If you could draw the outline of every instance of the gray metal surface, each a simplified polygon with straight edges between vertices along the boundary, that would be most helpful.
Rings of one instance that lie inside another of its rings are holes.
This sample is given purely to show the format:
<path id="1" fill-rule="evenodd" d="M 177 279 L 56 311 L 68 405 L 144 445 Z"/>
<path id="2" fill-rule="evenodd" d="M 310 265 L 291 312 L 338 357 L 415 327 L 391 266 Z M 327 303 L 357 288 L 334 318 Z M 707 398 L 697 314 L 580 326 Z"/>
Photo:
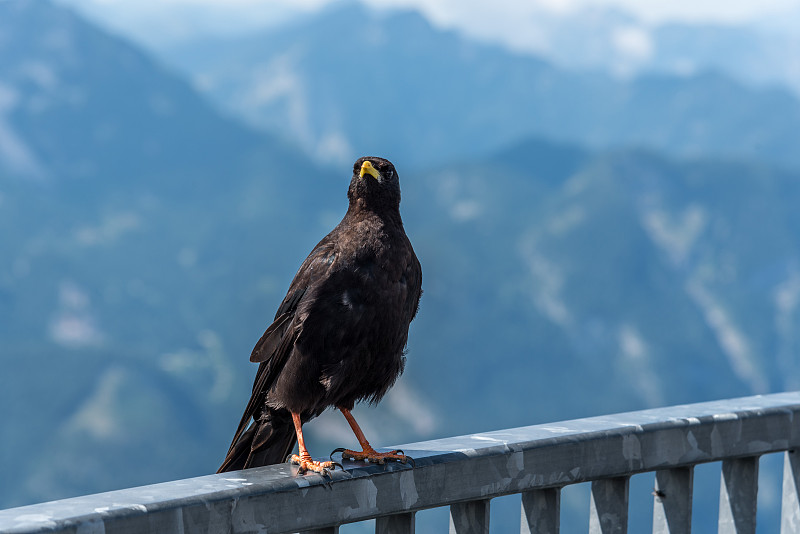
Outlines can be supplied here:
<path id="1" fill-rule="evenodd" d="M 719 534 L 756 534 L 756 520 L 758 477 L 758 457 L 747 457 L 735 459 L 724 460 L 722 464 L 719 521 Z"/>
<path id="2" fill-rule="evenodd" d="M 521 513 L 520 534 L 558 534 L 560 529 L 560 488 L 547 488 L 545 489 L 523 492 L 521 498 Z"/>
<path id="3" fill-rule="evenodd" d="M 693 467 L 681 467 L 656 472 L 654 493 L 653 534 L 689 534 L 691 530 L 693 483 Z"/>
<path id="4" fill-rule="evenodd" d="M 501 495 L 616 477 L 627 477 L 635 473 L 693 466 L 698 463 L 748 457 L 794 449 L 800 442 L 800 393 L 783 393 L 575 420 L 416 443 L 399 447 L 416 460 L 416 469 L 408 465 L 369 465 L 348 461 L 327 479 L 317 474 L 298 476 L 295 467 L 284 464 L 128 489 L 0 511 L 0 531 L 21 533 L 50 531 L 119 533 L 203 532 L 262 533 L 302 532 L 360 520 L 485 499 Z"/>
<path id="5" fill-rule="evenodd" d="M 783 491 L 781 515 L 781 534 L 791 534 L 800 532 L 800 454 L 796 451 L 787 451 L 784 456 Z"/>
<path id="6" fill-rule="evenodd" d="M 388 516 L 378 517 L 376 521 L 376 526 L 375 530 L 376 534 L 414 534 L 415 530 L 415 512 L 405 513 Z"/>
<path id="7" fill-rule="evenodd" d="M 617 478 L 594 480 L 591 485 L 590 517 L 589 534 L 627 534 L 628 512 L 629 477 L 615 477 Z"/>
<path id="8" fill-rule="evenodd" d="M 450 526 L 449 530 L 450 534 L 489 534 L 490 504 L 490 499 L 480 499 L 482 500 L 471 501 L 463 503 L 457 503 L 450 506 Z"/>

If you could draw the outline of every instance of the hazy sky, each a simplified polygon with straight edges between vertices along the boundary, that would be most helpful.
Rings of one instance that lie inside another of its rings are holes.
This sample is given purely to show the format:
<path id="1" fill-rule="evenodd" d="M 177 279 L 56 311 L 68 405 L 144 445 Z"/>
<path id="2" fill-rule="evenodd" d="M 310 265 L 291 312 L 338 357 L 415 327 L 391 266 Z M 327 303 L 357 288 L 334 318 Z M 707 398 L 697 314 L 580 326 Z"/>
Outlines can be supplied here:
<path id="1" fill-rule="evenodd" d="M 678 19 L 728 21 L 740 21 L 757 18 L 763 14 L 790 9 L 797 11 L 800 7 L 800 0 L 494 0 L 490 2 L 483 0 L 364 0 L 370 4 L 380 6 L 415 6 L 444 22 L 469 19 L 476 23 L 484 13 L 507 15 L 512 22 L 515 16 L 525 15 L 538 8 L 545 7 L 555 10 L 568 10 L 587 5 L 621 6 L 648 20 Z M 141 5 L 189 4 L 263 7 L 281 5 L 302 6 L 308 8 L 316 8 L 334 0 L 139 0 L 135 2 L 128 0 L 72 0 L 72 3 L 92 2 L 108 5 Z"/>
<path id="2" fill-rule="evenodd" d="M 648 20 L 679 19 L 729 21 L 740 21 L 755 18 L 769 11 L 777 11 L 800 6 L 800 1 L 796 0 L 564 0 L 540 0 L 536 1 L 514 0 L 496 0 L 489 2 L 482 0 L 367 0 L 370 4 L 383 5 L 415 5 L 430 13 L 444 17 L 456 13 L 471 13 L 479 14 L 485 11 L 504 12 L 512 16 L 528 13 L 538 5 L 556 10 L 568 10 L 587 5 L 620 6 Z M 326 0 L 302 0 L 311 4 L 325 3 Z"/>
<path id="3" fill-rule="evenodd" d="M 762 20 L 791 33 L 800 33 L 800 0 L 491 0 L 360 0 L 375 7 L 411 7 L 419 9 L 436 25 L 463 31 L 467 34 L 523 51 L 537 51 L 536 34 L 542 23 L 547 24 L 551 13 L 564 15 L 588 7 L 621 7 L 646 22 L 654 23 L 672 20 L 745 23 Z M 110 27 L 134 37 L 140 42 L 156 47 L 180 42 L 198 35 L 245 33 L 281 22 L 294 13 L 315 10 L 334 2 L 351 0 L 57 0 L 76 7 Z"/>

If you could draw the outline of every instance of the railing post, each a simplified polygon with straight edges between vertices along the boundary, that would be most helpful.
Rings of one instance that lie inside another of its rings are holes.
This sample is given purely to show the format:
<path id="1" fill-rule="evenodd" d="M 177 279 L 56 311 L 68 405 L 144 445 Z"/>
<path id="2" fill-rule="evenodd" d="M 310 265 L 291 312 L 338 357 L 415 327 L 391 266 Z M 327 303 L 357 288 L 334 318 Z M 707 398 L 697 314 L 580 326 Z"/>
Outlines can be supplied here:
<path id="1" fill-rule="evenodd" d="M 685 467 L 658 471 L 656 473 L 655 482 L 653 520 L 653 534 L 689 534 L 691 530 L 693 482 L 693 467 Z"/>
<path id="2" fill-rule="evenodd" d="M 405 513 L 379 517 L 376 519 L 375 534 L 414 534 L 415 530 L 415 512 Z"/>
<path id="3" fill-rule="evenodd" d="M 550 488 L 546 489 L 522 492 L 520 534 L 558 534 L 560 527 L 560 488 Z"/>
<path id="4" fill-rule="evenodd" d="M 758 483 L 758 456 L 722 461 L 719 520 L 718 533 L 723 534 L 755 534 L 756 524 L 757 495 Z"/>
<path id="5" fill-rule="evenodd" d="M 483 499 L 464 503 L 458 503 L 450 506 L 450 534 L 489 534 L 490 503 L 490 499 Z"/>
<path id="6" fill-rule="evenodd" d="M 628 514 L 629 476 L 593 481 L 591 485 L 590 523 L 589 534 L 627 534 Z"/>
<path id="7" fill-rule="evenodd" d="M 781 524 L 781 534 L 791 534 L 800 532 L 800 492 L 798 491 L 800 483 L 800 459 L 797 452 L 793 450 L 784 452 L 783 490 L 782 495 Z"/>

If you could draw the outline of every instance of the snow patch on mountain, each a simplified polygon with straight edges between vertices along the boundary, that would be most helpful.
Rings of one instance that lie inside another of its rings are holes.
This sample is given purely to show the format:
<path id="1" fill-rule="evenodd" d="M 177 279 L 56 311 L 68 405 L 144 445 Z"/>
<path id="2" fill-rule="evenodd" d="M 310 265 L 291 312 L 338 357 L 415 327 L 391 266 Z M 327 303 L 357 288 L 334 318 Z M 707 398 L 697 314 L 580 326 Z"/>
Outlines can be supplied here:
<path id="1" fill-rule="evenodd" d="M 120 212 L 105 217 L 99 224 L 83 226 L 77 229 L 74 234 L 74 238 L 77 243 L 82 246 L 107 245 L 115 242 L 122 236 L 131 231 L 135 230 L 141 226 L 141 219 L 136 213 L 130 212 Z"/>
<path id="2" fill-rule="evenodd" d="M 696 205 L 690 205 L 680 213 L 673 215 L 661 208 L 652 208 L 645 210 L 641 217 L 643 226 L 651 239 L 665 252 L 673 266 L 679 267 L 685 264 L 693 247 L 706 227 L 708 220 L 708 214 L 702 206 Z"/>
<path id="3" fill-rule="evenodd" d="M 775 308 L 775 327 L 777 335 L 777 349 L 776 362 L 783 378 L 783 387 L 788 390 L 800 388 L 800 375 L 797 370 L 796 359 L 798 339 L 796 333 L 796 316 L 800 302 L 800 272 L 794 268 L 786 278 L 775 287 L 772 295 Z"/>
<path id="4" fill-rule="evenodd" d="M 31 178 L 44 178 L 46 174 L 44 166 L 36 157 L 32 149 L 27 145 L 22 137 L 14 128 L 9 117 L 14 108 L 19 104 L 20 94 L 11 86 L 0 82 L 0 167 L 13 174 Z"/>
<path id="5" fill-rule="evenodd" d="M 165 354 L 159 359 L 159 367 L 165 371 L 185 379 L 190 379 L 200 374 L 210 375 L 211 386 L 207 393 L 207 398 L 214 403 L 221 403 L 230 398 L 234 383 L 234 374 L 229 364 L 229 360 L 219 334 L 210 330 L 203 330 L 198 335 L 198 342 L 201 349 L 185 348 Z"/>
<path id="6" fill-rule="evenodd" d="M 98 380 L 96 388 L 66 423 L 65 427 L 73 432 L 86 432 L 93 438 L 99 440 L 111 440 L 122 431 L 121 422 L 114 409 L 115 401 L 119 397 L 119 393 L 125 379 L 125 371 L 118 367 L 111 367 Z"/>
<path id="7" fill-rule="evenodd" d="M 50 339 L 60 345 L 69 348 L 76 348 L 97 346 L 101 345 L 105 337 L 98 325 L 95 317 L 91 310 L 91 303 L 87 292 L 75 283 L 71 281 L 65 280 L 60 283 L 58 295 L 58 308 L 48 327 L 48 331 Z"/>
<path id="8" fill-rule="evenodd" d="M 585 220 L 587 215 L 584 207 L 577 205 L 572 205 L 552 217 L 548 222 L 547 228 L 550 233 L 556 237 L 565 234 L 579 225 Z"/>
<path id="9" fill-rule="evenodd" d="M 622 324 L 618 330 L 618 340 L 620 352 L 620 361 L 632 377 L 631 383 L 644 401 L 652 407 L 664 405 L 665 399 L 659 378 L 653 367 L 653 359 L 651 350 L 640 333 L 633 324 Z"/>
<path id="10" fill-rule="evenodd" d="M 445 206 L 452 220 L 461 223 L 467 222 L 478 218 L 483 212 L 483 204 L 475 198 L 475 196 L 463 178 L 452 172 L 446 172 L 440 176 L 437 190 L 439 199 Z"/>
<path id="11" fill-rule="evenodd" d="M 410 385 L 409 381 L 399 381 L 387 394 L 385 399 L 391 412 L 398 418 L 409 424 L 419 436 L 430 436 L 437 426 L 437 418 L 432 408 L 433 404 L 430 400 L 426 399 Z"/>
<path id="12" fill-rule="evenodd" d="M 314 134 L 310 125 L 310 111 L 308 107 L 308 97 L 303 79 L 296 69 L 297 54 L 290 51 L 276 56 L 268 62 L 257 65 L 246 76 L 251 79 L 242 85 L 233 105 L 236 112 L 252 125 L 259 128 L 276 127 L 274 114 L 253 113 L 252 110 L 270 110 L 279 103 L 281 110 L 279 116 L 286 119 L 286 123 L 280 126 L 289 131 L 305 146 L 310 147 L 314 144 Z M 230 83 L 227 79 L 215 81 L 222 85 Z"/>
<path id="13" fill-rule="evenodd" d="M 713 332 L 722 351 L 727 358 L 732 370 L 741 381 L 749 386 L 752 393 L 757 394 L 765 393 L 769 390 L 767 381 L 752 351 L 751 344 L 744 332 L 737 326 L 718 299 L 704 286 L 700 280 L 693 278 L 688 281 L 685 286 L 686 292 L 700 309 L 705 319 L 706 323 Z"/>
<path id="14" fill-rule="evenodd" d="M 572 317 L 562 294 L 565 283 L 563 271 L 557 264 L 546 257 L 541 251 L 537 250 L 535 243 L 529 243 L 523 249 L 523 258 L 533 281 L 532 287 L 534 304 L 541 313 L 554 323 L 564 328 L 568 327 L 572 322 Z"/>

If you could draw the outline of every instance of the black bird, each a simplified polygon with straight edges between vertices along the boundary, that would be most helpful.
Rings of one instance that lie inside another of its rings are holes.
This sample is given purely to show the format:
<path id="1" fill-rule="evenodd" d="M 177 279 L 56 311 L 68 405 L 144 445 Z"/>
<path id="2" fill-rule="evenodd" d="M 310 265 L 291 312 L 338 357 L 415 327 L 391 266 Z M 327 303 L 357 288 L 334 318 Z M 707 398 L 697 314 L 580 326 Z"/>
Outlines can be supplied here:
<path id="1" fill-rule="evenodd" d="M 226 457 L 218 472 L 222 472 L 283 462 L 298 440 L 300 454 L 291 456 L 302 472 L 309 470 L 324 472 L 334 463 L 313 461 L 304 443 L 301 425 L 331 407 L 341 410 L 362 446 L 362 451 L 344 450 L 343 457 L 376 462 L 406 459 L 400 450 L 379 454 L 370 445 L 350 412 L 357 401 L 377 403 L 403 372 L 409 325 L 417 313 L 421 292 L 421 267 L 403 227 L 399 209 L 401 195 L 397 172 L 390 161 L 376 157 L 363 157 L 355 162 L 348 193 L 349 207 L 342 221 L 317 244 L 298 270 L 271 324 L 253 349 L 250 360 L 259 364 L 251 396 Z"/>

